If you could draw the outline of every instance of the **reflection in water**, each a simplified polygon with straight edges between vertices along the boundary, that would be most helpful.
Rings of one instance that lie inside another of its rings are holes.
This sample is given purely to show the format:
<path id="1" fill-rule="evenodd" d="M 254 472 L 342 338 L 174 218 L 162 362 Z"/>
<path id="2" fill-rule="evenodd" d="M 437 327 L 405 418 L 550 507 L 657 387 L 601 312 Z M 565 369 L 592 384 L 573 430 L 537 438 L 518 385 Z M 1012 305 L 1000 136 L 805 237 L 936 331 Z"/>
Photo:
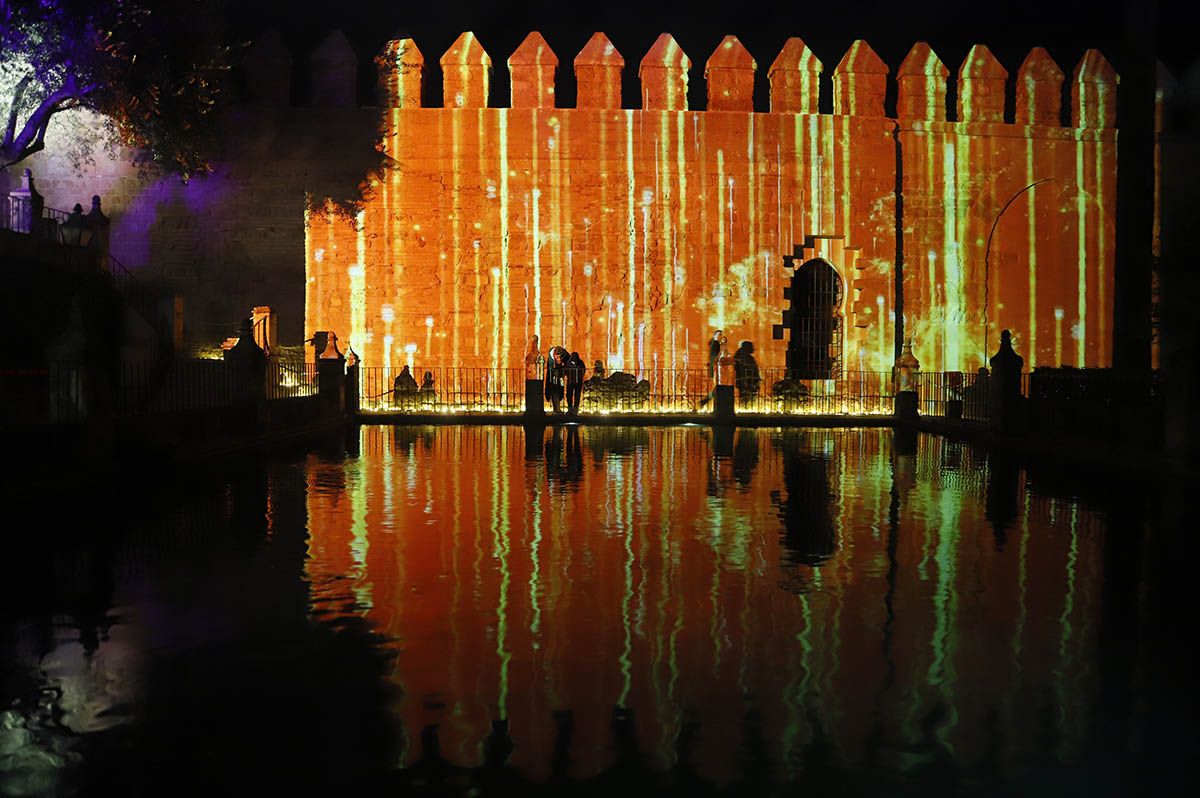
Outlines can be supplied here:
<path id="1" fill-rule="evenodd" d="M 693 795 L 717 787 L 753 795 L 790 781 L 816 791 L 966 793 L 999 780 L 1019 791 L 1051 783 L 1090 793 L 1128 793 L 1139 778 L 1171 780 L 1196 738 L 1174 639 L 1193 616 L 1186 550 L 1127 504 L 1096 509 L 1071 496 L 1060 470 L 1035 471 L 972 445 L 882 430 L 739 430 L 555 426 L 362 428 L 347 443 L 304 458 L 206 475 L 208 482 L 130 510 L 80 503 L 79 515 L 125 519 L 121 536 L 49 544 L 5 580 L 0 732 L 0 793 L 209 794 L 256 776 L 277 792 L 522 791 L 532 782 L 617 793 L 635 787 Z"/>
<path id="2" fill-rule="evenodd" d="M 308 573 L 316 609 L 337 607 L 367 619 L 396 654 L 393 678 L 403 693 L 395 710 L 406 740 L 435 725 L 445 759 L 462 768 L 490 762 L 500 722 L 506 762 L 530 780 L 598 778 L 630 768 L 686 773 L 725 785 L 750 772 L 788 779 L 820 768 L 877 766 L 894 773 L 919 773 L 952 762 L 962 766 L 1036 761 L 1047 734 L 1066 761 L 1085 745 L 1089 696 L 1095 693 L 1096 604 L 1104 535 L 1083 533 L 1100 521 L 1085 509 L 1027 496 L 1009 464 L 989 475 L 985 455 L 961 444 L 921 437 L 914 452 L 892 447 L 888 431 L 568 428 L 532 432 L 515 428 L 364 429 L 361 459 L 310 466 Z M 414 767 L 427 754 L 409 748 L 401 763 Z M 344 487 L 322 475 L 327 469 L 346 474 Z M 985 545 L 980 531 L 996 529 L 997 545 Z M 1018 537 L 1015 549 L 1003 545 L 1002 534 Z"/>

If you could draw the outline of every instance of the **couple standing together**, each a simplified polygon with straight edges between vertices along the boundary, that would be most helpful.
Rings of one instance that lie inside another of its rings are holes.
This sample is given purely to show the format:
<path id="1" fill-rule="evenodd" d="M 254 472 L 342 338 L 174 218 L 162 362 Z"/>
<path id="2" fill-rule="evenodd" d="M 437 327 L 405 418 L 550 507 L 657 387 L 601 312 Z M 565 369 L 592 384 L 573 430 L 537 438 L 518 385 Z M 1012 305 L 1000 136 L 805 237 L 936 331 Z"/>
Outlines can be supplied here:
<path id="1" fill-rule="evenodd" d="M 546 366 L 545 383 L 545 396 L 552 404 L 554 414 L 560 413 L 560 403 L 565 395 L 568 415 L 578 415 L 586 367 L 578 352 L 568 352 L 563 346 L 555 346 L 551 348 Z"/>

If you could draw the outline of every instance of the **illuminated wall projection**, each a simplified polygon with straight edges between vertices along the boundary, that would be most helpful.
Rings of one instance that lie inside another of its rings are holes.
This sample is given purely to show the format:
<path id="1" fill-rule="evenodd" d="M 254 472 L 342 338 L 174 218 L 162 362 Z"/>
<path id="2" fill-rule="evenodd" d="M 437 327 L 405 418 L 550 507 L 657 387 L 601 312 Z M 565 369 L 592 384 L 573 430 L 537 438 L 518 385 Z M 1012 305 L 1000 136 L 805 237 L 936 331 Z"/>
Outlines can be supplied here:
<path id="1" fill-rule="evenodd" d="M 641 109 L 621 109 L 622 55 L 597 32 L 575 59 L 578 107 L 555 108 L 556 57 L 541 35 L 533 32 L 510 58 L 511 108 L 488 108 L 491 59 L 474 35 L 465 32 L 442 57 L 444 108 L 420 107 L 424 56 L 409 38 L 390 42 L 378 64 L 389 101 L 381 145 L 393 167 L 363 187 L 367 201 L 356 219 L 322 210 L 307 217 L 306 330 L 333 330 L 372 366 L 505 367 L 518 366 L 530 335 L 538 334 L 544 349 L 559 343 L 613 369 L 704 368 L 712 330 L 755 342 L 761 366 L 783 367 L 787 341 L 772 338 L 788 306 L 783 294 L 793 275 L 784 255 L 827 260 L 839 277 L 840 366 L 847 371 L 891 369 L 900 311 L 924 369 L 974 369 L 1008 327 L 1028 364 L 1108 365 L 1111 359 L 1116 75 L 1098 51 L 1088 51 L 1072 76 L 1071 128 L 1059 124 L 1062 72 L 1039 47 L 1017 72 L 1016 123 L 1003 121 L 1006 71 L 982 45 L 973 48 L 959 71 L 957 123 L 946 121 L 946 68 L 927 45 L 917 44 L 898 70 L 898 119 L 883 116 L 888 68 L 863 40 L 855 42 L 833 71 L 833 114 L 817 113 L 822 62 L 798 39 L 790 39 L 769 68 L 770 112 L 754 113 L 752 99 L 756 62 L 735 37 L 726 37 L 706 63 L 707 111 L 688 111 L 686 94 L 691 60 L 666 33 L 640 61 Z M 898 252 L 903 251 L 903 309 L 896 306 Z M 903 196 L 903 219 L 897 219 L 897 174 Z"/>
<path id="2" fill-rule="evenodd" d="M 917 769 L 948 749 L 961 764 L 1029 759 L 1036 751 L 1068 761 L 1085 747 L 1099 678 L 1092 662 L 1098 641 L 1105 532 L 1099 515 L 1027 492 L 1013 469 L 1011 525 L 994 540 L 980 498 L 996 487 L 972 448 L 926 436 L 915 454 L 890 457 L 890 433 L 878 430 L 738 430 L 726 457 L 715 457 L 710 435 L 686 428 L 522 432 L 518 427 L 364 427 L 360 457 L 340 463 L 309 460 L 307 575 L 317 616 L 365 618 L 394 656 L 395 713 L 406 743 L 402 766 L 419 760 L 421 729 L 437 723 L 443 757 L 458 766 L 478 765 L 493 721 L 506 720 L 515 746 L 511 763 L 531 779 L 545 780 L 555 754 L 554 712 L 572 711 L 571 776 L 587 778 L 613 763 L 613 707 L 632 711 L 638 749 L 656 770 L 675 765 L 682 725 L 700 724 L 691 758 L 703 777 L 725 781 L 742 769 L 740 742 L 748 706 L 761 713 L 762 736 L 777 777 L 800 778 L 807 745 L 826 742 L 840 767 L 864 765 L 870 740 L 884 740 L 890 767 Z M 892 512 L 923 521 L 888 527 Z"/>

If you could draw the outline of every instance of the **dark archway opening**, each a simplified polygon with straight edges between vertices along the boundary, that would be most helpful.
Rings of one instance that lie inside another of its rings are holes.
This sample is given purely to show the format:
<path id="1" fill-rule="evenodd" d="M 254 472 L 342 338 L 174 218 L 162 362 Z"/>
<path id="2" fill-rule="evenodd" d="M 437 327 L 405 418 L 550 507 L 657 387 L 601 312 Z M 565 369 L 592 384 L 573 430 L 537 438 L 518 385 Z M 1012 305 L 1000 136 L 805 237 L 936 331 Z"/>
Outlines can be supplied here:
<path id="1" fill-rule="evenodd" d="M 787 375 L 794 379 L 834 379 L 841 375 L 842 363 L 842 321 L 840 311 L 843 295 L 841 279 L 831 264 L 821 259 L 814 259 L 806 262 L 796 269 L 787 296 L 792 300 L 788 317 L 791 333 L 786 356 Z"/>

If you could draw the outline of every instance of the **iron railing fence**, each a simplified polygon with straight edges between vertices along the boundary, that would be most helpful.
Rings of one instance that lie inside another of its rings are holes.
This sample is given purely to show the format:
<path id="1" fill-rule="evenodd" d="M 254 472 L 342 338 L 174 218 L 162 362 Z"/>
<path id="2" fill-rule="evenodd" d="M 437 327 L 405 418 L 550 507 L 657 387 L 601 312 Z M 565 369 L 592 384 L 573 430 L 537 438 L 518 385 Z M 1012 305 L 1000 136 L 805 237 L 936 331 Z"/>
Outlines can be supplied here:
<path id="1" fill-rule="evenodd" d="M 182 360 L 173 363 L 165 370 L 155 363 L 125 363 L 120 366 L 114 408 L 117 416 L 151 415 L 221 408 L 254 401 L 253 385 L 222 361 Z"/>
<path id="2" fill-rule="evenodd" d="M 920 415 L 984 422 L 989 419 L 991 378 L 987 372 L 973 373 L 951 372 L 921 372 L 917 373 L 919 409 Z"/>
<path id="3" fill-rule="evenodd" d="M 877 415 L 892 414 L 894 407 L 894 395 L 891 372 L 877 371 L 847 371 L 832 379 L 793 379 L 788 369 L 780 368 L 761 369 L 757 386 L 751 375 L 735 374 L 736 409 L 740 413 L 836 415 Z"/>
<path id="4" fill-rule="evenodd" d="M 21 367 L 0 369 L 0 393 L 5 399 L 0 405 L 0 423 L 6 426 L 77 422 L 86 419 L 87 398 L 82 370 L 76 366 L 55 364 L 48 367 L 28 368 Z"/>
<path id="5" fill-rule="evenodd" d="M 284 357 L 269 357 L 266 378 L 266 395 L 269 400 L 316 395 L 319 391 L 317 372 L 317 364 L 313 362 L 305 362 L 302 358 Z"/>
<path id="6" fill-rule="evenodd" d="M 360 410 L 367 413 L 417 413 L 524 412 L 526 369 L 454 368 L 417 368 L 410 371 L 414 380 L 397 388 L 400 370 L 392 367 L 359 367 Z M 892 413 L 894 403 L 890 372 L 847 372 L 835 380 L 786 380 L 786 368 L 763 370 L 756 390 L 744 380 L 736 400 L 737 412 L 767 414 L 875 415 Z M 588 369 L 581 390 L 580 412 L 598 415 L 632 413 L 660 414 L 712 412 L 713 377 L 705 370 L 658 368 L 615 373 L 600 377 Z M 433 376 L 433 390 L 421 391 L 426 371 Z M 548 413 L 554 409 L 543 393 L 544 406 Z M 567 410 L 565 388 L 560 410 Z"/>
<path id="7" fill-rule="evenodd" d="M 1100 368 L 1036 368 L 1028 378 L 1030 427 L 1039 434 L 1109 440 L 1135 444 L 1141 448 L 1152 449 L 1161 446 L 1164 406 L 1159 375 L 1156 371 L 1130 371 Z"/>
<path id="8" fill-rule="evenodd" d="M 461 413 L 482 412 L 519 413 L 525 411 L 525 368 L 419 368 L 411 370 L 414 382 L 406 384 L 408 380 L 397 381 L 402 372 L 401 368 L 382 366 L 366 367 L 358 366 L 359 410 L 368 413 Z M 432 389 L 420 390 L 427 372 L 433 377 Z"/>

